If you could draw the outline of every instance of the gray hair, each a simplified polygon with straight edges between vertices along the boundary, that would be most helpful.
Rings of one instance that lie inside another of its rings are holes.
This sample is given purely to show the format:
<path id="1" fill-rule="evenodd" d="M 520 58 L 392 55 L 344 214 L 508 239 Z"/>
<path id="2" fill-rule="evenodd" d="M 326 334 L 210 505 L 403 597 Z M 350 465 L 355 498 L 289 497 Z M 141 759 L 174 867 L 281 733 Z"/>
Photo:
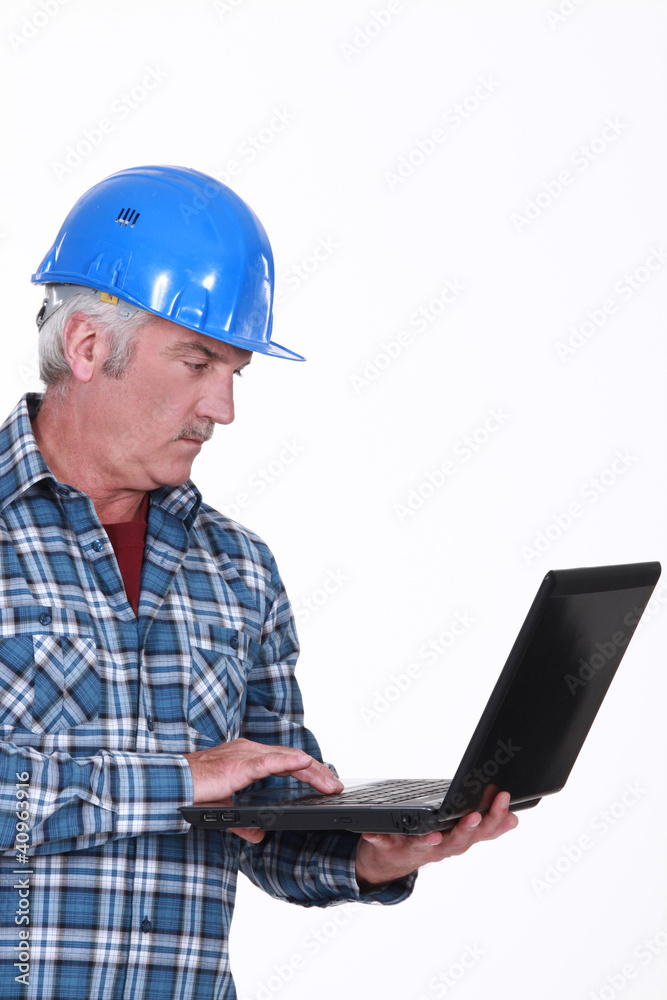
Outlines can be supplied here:
<path id="1" fill-rule="evenodd" d="M 128 318 L 121 318 L 115 305 L 103 302 L 83 292 L 71 296 L 45 320 L 39 330 L 38 351 L 40 377 L 47 387 L 58 387 L 62 392 L 71 376 L 71 369 L 65 358 L 63 346 L 63 333 L 68 320 L 77 312 L 82 313 L 101 328 L 109 346 L 109 353 L 102 366 L 102 373 L 114 378 L 121 378 L 131 361 L 134 351 L 137 332 L 152 318 L 150 313 L 138 311 Z"/>

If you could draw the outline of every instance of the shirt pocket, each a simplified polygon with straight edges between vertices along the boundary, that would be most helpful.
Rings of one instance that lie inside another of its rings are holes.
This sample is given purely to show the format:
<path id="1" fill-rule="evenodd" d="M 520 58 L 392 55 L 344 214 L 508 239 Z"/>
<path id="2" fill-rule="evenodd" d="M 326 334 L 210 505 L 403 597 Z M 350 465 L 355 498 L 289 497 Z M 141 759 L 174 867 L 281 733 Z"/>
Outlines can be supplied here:
<path id="1" fill-rule="evenodd" d="M 188 701 L 188 725 L 210 739 L 215 745 L 239 737 L 246 698 L 247 676 L 259 652 L 260 646 L 242 631 L 194 621 L 190 626 L 191 670 Z"/>
<path id="2" fill-rule="evenodd" d="M 8 730 L 17 730 L 39 734 L 54 733 L 93 721 L 100 715 L 101 685 L 96 646 L 90 617 L 64 609 L 30 606 L 0 609 L 0 724 L 6 736 Z"/>

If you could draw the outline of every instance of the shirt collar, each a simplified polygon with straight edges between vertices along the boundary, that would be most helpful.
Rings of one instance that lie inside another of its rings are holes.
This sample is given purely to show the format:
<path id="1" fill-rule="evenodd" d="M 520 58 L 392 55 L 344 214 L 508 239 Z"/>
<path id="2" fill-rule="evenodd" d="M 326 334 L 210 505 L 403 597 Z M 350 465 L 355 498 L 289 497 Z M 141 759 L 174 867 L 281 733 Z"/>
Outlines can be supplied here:
<path id="1" fill-rule="evenodd" d="M 202 497 L 199 490 L 189 479 L 186 483 L 176 487 L 164 486 L 150 492 L 152 504 L 162 508 L 167 513 L 180 519 L 184 524 L 185 528 L 189 532 L 194 522 L 202 502 Z"/>
<path id="2" fill-rule="evenodd" d="M 32 429 L 31 421 L 36 415 L 42 402 L 43 395 L 38 393 L 27 393 L 19 401 L 0 429 L 0 511 L 14 499 L 37 482 L 44 479 L 54 479 L 37 445 Z"/>
<path id="3" fill-rule="evenodd" d="M 22 493 L 41 480 L 47 479 L 51 484 L 58 485 L 47 465 L 37 445 L 32 429 L 32 421 L 39 411 L 43 398 L 42 393 L 26 393 L 19 401 L 0 429 L 0 512 Z M 150 492 L 152 503 L 164 509 L 166 513 L 178 517 L 189 531 L 195 519 L 202 501 L 201 495 L 193 482 L 189 480 L 178 487 L 164 486 Z"/>

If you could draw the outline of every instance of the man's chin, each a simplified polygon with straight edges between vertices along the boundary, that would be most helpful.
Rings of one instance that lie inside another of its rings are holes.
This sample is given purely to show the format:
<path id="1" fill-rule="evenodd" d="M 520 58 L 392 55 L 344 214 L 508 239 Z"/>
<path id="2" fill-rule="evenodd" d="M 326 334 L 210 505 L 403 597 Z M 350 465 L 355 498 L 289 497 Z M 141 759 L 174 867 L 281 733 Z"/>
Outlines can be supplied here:
<path id="1" fill-rule="evenodd" d="M 155 485 L 151 488 L 167 487 L 171 487 L 175 488 L 184 484 L 191 478 L 191 462 L 188 466 L 180 465 L 176 468 L 163 469 L 155 472 L 150 477 L 155 480 Z"/>

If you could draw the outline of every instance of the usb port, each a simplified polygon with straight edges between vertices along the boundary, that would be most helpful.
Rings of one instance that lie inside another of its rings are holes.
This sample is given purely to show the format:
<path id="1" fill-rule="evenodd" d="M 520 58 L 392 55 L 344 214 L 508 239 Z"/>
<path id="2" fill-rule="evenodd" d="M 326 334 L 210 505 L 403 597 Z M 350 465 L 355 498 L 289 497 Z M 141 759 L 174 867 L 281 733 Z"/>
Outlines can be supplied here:
<path id="1" fill-rule="evenodd" d="M 214 812 L 204 812 L 203 817 L 204 821 L 209 822 L 214 822 L 218 820 L 218 813 Z"/>
<path id="2" fill-rule="evenodd" d="M 240 817 L 238 812 L 233 810 L 223 810 L 220 814 L 220 819 L 225 822 L 234 822 L 238 821 Z"/>

